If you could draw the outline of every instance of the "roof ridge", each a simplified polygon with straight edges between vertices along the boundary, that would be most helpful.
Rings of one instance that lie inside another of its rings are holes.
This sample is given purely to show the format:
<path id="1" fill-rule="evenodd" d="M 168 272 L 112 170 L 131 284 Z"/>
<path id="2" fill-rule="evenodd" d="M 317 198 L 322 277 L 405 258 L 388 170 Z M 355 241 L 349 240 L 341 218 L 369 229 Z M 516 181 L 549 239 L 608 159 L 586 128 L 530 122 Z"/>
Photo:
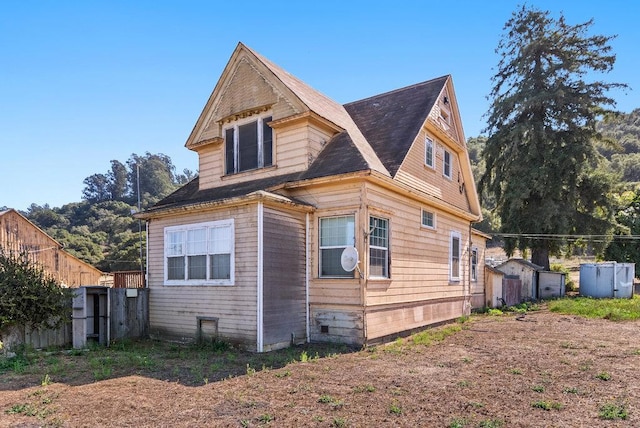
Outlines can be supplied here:
<path id="1" fill-rule="evenodd" d="M 315 89 L 303 81 L 269 60 L 244 44 L 240 43 L 241 46 L 253 55 L 260 61 L 311 110 L 344 129 L 349 133 L 355 145 L 360 152 L 370 168 L 389 176 L 391 175 L 376 152 L 368 141 L 344 106 Z"/>
<path id="2" fill-rule="evenodd" d="M 374 95 L 361 99 L 352 101 L 344 104 L 345 106 L 354 104 L 390 95 L 403 91 L 417 87 L 425 85 L 434 83 L 436 81 L 441 80 L 445 80 L 452 75 L 448 74 L 442 76 L 425 81 L 417 83 L 403 87 L 395 89 L 389 91 Z"/>

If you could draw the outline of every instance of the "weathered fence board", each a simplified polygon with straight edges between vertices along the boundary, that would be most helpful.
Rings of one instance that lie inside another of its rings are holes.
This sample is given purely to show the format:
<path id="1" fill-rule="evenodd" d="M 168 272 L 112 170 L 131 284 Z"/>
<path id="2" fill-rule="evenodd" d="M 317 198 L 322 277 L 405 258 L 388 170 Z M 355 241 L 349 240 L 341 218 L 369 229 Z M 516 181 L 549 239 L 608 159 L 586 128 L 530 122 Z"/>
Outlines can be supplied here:
<path id="1" fill-rule="evenodd" d="M 149 294 L 149 289 L 142 289 L 138 288 L 134 289 L 115 289 L 110 289 L 111 313 L 110 317 L 111 331 L 111 340 L 117 340 L 127 338 L 138 338 L 147 337 L 149 333 L 148 298 Z"/>
<path id="2" fill-rule="evenodd" d="M 149 289 L 134 288 L 130 289 L 107 288 L 109 295 L 110 307 L 109 320 L 110 336 L 111 340 L 119 340 L 128 338 L 135 339 L 149 337 L 149 320 L 148 311 Z M 8 350 L 23 344 L 38 349 L 54 347 L 69 347 L 73 342 L 73 328 L 71 321 L 56 330 L 46 329 L 32 330 L 22 326 L 13 326 L 0 333 L 0 339 Z"/>

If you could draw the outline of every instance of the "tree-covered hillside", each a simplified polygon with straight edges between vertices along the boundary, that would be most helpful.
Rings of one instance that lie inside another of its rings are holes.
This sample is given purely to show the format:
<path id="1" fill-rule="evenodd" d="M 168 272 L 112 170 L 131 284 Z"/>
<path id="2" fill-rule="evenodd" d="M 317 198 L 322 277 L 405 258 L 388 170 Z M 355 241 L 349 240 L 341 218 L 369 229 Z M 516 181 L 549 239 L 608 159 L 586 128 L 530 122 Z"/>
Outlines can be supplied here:
<path id="1" fill-rule="evenodd" d="M 105 173 L 97 173 L 86 178 L 81 202 L 74 202 L 58 207 L 31 205 L 25 214 L 27 218 L 63 245 L 67 251 L 106 272 L 121 270 L 140 270 L 141 262 L 140 256 L 144 257 L 146 240 L 144 223 L 132 217 L 138 209 L 138 203 L 141 209 L 152 205 L 193 178 L 195 174 L 188 170 L 177 174 L 170 158 L 166 155 L 146 153 L 143 157 L 133 153 L 126 163 L 115 160 L 111 160 L 111 169 Z"/>
<path id="2" fill-rule="evenodd" d="M 611 165 L 611 168 L 623 182 L 640 182 L 640 107 L 628 114 L 620 114 L 600 123 L 598 129 L 606 137 L 610 140 L 610 144 L 600 144 L 598 148 L 601 154 L 607 158 Z"/>

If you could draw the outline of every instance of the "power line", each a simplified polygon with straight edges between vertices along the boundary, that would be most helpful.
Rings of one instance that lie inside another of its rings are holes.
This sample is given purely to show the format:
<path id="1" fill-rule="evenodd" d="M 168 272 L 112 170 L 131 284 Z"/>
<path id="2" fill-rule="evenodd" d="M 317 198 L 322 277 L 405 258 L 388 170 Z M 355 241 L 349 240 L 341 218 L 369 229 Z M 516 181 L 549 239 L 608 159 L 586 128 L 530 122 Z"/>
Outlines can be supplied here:
<path id="1" fill-rule="evenodd" d="M 612 240 L 629 241 L 633 242 L 640 241 L 640 235 L 615 235 L 593 234 L 553 234 L 531 233 L 491 233 L 491 235 L 506 238 L 521 238 L 545 240 L 560 241 L 573 241 L 584 240 L 592 242 L 607 242 Z"/>

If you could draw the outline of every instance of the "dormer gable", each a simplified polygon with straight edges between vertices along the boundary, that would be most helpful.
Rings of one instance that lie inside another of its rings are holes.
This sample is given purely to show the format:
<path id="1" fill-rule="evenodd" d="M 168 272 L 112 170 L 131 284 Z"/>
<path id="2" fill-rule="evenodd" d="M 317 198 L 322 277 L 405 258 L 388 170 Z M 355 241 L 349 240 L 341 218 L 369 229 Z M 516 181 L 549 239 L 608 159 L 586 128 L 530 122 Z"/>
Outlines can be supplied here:
<path id="1" fill-rule="evenodd" d="M 344 107 L 316 91 L 245 46 L 239 43 L 226 66 L 186 143 L 186 147 L 197 152 L 199 156 L 200 187 L 205 188 L 272 175 L 278 175 L 305 171 L 318 155 L 328 141 L 341 132 L 347 131 L 368 164 L 373 168 L 385 173 L 384 167 L 353 122 Z"/>
<path id="2" fill-rule="evenodd" d="M 451 76 L 447 76 L 440 89 L 425 119 L 420 125 L 420 130 L 415 136 L 399 170 L 396 176 L 398 180 L 416 185 L 459 208 L 470 212 L 481 218 L 481 210 L 461 122 L 460 114 Z"/>

